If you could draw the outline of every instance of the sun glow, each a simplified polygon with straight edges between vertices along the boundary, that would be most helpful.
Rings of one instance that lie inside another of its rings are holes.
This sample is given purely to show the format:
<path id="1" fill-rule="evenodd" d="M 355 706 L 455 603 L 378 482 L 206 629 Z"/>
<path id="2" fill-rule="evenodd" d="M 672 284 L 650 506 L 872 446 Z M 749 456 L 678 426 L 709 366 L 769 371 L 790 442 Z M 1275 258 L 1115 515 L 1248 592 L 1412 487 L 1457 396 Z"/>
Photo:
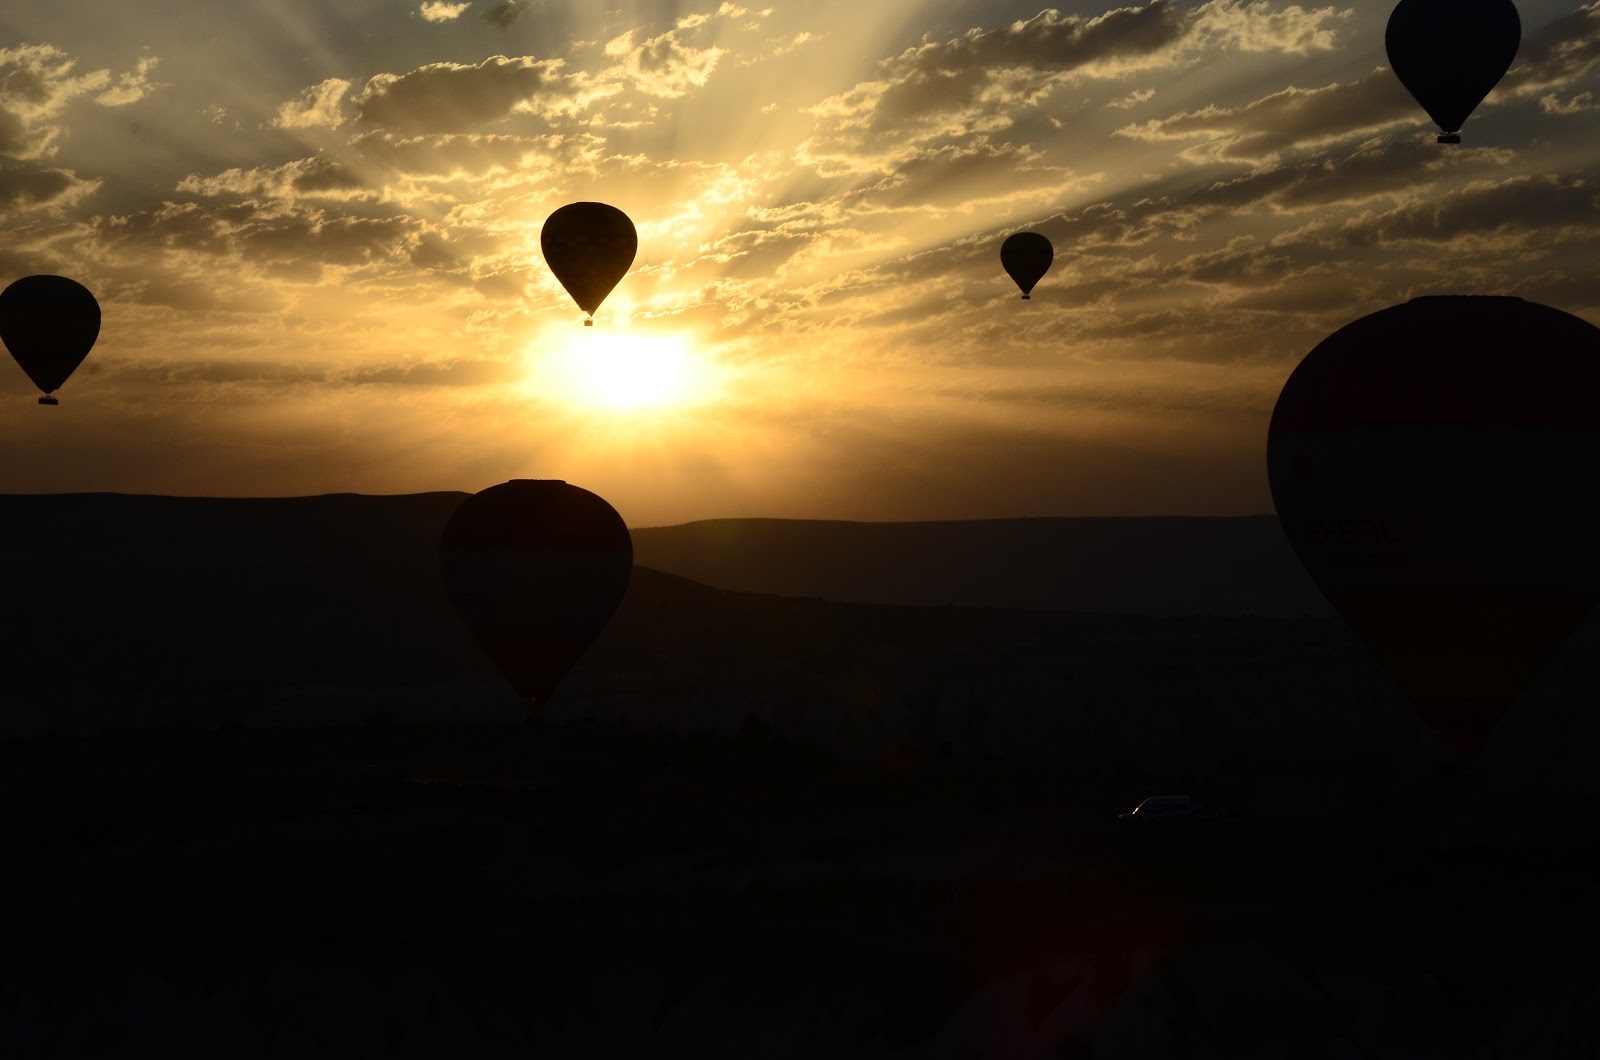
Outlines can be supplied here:
<path id="1" fill-rule="evenodd" d="M 552 350 L 538 359 L 528 384 L 538 395 L 589 408 L 626 412 L 673 409 L 698 404 L 715 395 L 715 372 L 708 359 L 692 350 L 687 336 L 638 331 L 596 324 L 594 328 L 575 328 Z"/>

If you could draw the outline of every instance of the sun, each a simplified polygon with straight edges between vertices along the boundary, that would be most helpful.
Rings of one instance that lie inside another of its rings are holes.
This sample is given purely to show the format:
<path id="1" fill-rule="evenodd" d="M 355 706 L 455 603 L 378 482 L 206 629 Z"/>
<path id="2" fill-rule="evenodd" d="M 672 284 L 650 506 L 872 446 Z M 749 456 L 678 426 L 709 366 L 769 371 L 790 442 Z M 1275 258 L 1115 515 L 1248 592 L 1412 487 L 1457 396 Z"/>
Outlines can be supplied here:
<path id="1" fill-rule="evenodd" d="M 592 328 L 574 328 L 546 352 L 533 358 L 534 369 L 528 381 L 530 389 L 547 398 L 591 409 L 618 412 L 663 411 L 699 404 L 715 395 L 716 374 L 709 360 L 692 349 L 688 336 L 598 325 Z"/>

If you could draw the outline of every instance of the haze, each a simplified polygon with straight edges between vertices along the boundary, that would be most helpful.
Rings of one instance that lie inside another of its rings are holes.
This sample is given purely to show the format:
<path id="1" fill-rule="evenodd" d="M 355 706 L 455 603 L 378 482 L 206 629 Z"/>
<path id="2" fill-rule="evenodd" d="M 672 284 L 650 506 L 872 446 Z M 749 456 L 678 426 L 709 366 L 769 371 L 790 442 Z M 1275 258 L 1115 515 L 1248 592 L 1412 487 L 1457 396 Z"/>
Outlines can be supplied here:
<path id="1" fill-rule="evenodd" d="M 1595 320 L 1598 5 L 1519 0 L 1524 39 L 1516 64 L 1449 149 L 1384 66 L 1383 31 L 1392 0 L 1320 6 L 1276 2 L 1032 3 L 808 3 L 284 2 L 175 8 L 142 0 L 94 8 L 20 0 L 0 12 L 0 282 L 43 271 L 77 277 L 100 298 L 105 319 L 97 349 L 47 410 L 16 366 L 0 367 L 0 492 L 108 491 L 239 496 L 475 490 L 512 477 L 562 477 L 604 495 L 635 527 L 727 515 L 889 520 L 1051 515 L 1240 514 L 1270 511 L 1263 465 L 1266 420 L 1286 373 L 1313 344 L 1351 318 L 1422 293 L 1515 293 Z M 622 207 L 639 227 L 640 255 L 590 328 L 544 267 L 538 228 L 556 206 L 588 198 Z M 1056 266 L 1025 303 L 998 267 L 999 240 L 1027 228 L 1054 240 Z"/>

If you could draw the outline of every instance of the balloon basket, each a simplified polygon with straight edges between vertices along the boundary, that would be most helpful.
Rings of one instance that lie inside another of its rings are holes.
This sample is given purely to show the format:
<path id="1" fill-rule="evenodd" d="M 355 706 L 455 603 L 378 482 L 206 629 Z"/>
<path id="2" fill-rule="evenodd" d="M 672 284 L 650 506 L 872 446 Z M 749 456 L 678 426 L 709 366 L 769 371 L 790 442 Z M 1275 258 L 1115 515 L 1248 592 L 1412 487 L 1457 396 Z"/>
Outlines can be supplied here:
<path id="1" fill-rule="evenodd" d="M 46 395 L 39 398 L 37 404 L 53 406 L 59 405 L 59 400 L 51 396 Z"/>
<path id="2" fill-rule="evenodd" d="M 1445 133 L 1437 136 L 1437 143 L 1444 144 L 1461 144 L 1461 137 L 1456 133 Z"/>
<path id="3" fill-rule="evenodd" d="M 1026 293 L 1021 295 L 1021 300 L 1031 300 L 1031 295 Z"/>
<path id="4" fill-rule="evenodd" d="M 593 322 L 592 318 L 586 318 L 582 324 L 586 327 L 593 327 Z"/>

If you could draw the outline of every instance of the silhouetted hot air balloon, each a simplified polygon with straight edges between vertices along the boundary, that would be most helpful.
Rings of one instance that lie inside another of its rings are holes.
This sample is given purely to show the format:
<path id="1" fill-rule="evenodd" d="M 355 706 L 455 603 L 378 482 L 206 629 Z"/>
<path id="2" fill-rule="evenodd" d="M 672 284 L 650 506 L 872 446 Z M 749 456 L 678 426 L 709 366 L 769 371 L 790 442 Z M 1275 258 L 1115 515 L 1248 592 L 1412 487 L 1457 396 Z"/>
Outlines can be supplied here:
<path id="1" fill-rule="evenodd" d="M 1478 751 L 1501 714 L 1600 598 L 1600 330 L 1579 318 L 1539 304 L 1508 297 L 1424 297 L 1365 316 L 1335 332 L 1307 355 L 1287 380 L 1273 412 L 1268 439 L 1268 471 L 1274 503 L 1288 539 L 1325 596 L 1370 648 L 1429 723 L 1462 750 Z"/>
<path id="2" fill-rule="evenodd" d="M 592 326 L 592 317 L 602 302 L 627 272 L 637 252 L 637 233 L 631 220 L 620 210 L 607 204 L 594 202 L 574 202 L 561 207 L 548 217 L 541 231 L 541 250 L 554 275 L 587 316 L 585 326 Z"/>
<path id="3" fill-rule="evenodd" d="M 1054 248 L 1048 238 L 1041 234 L 1032 232 L 1017 232 L 1006 238 L 1001 247 L 1001 261 L 1005 270 L 1021 290 L 1023 299 L 1031 299 L 1031 291 L 1052 265 Z"/>
<path id="4" fill-rule="evenodd" d="M 1390 64 L 1400 81 L 1440 128 L 1439 143 L 1460 143 L 1459 130 L 1468 117 L 1496 85 L 1512 63 L 1520 43 L 1520 19 L 1512 0 L 1401 0 L 1390 16 L 1386 31 L 1386 48 Z"/>
<path id="5" fill-rule="evenodd" d="M 606 624 L 626 590 L 632 570 L 631 538 L 624 521 L 608 503 L 592 493 L 558 480 L 514 480 L 487 489 L 463 501 L 443 530 L 440 549 L 441 571 L 446 590 L 465 625 L 521 696 L 539 707 Z"/>
<path id="6" fill-rule="evenodd" d="M 101 314 L 97 301 L 84 286 L 69 278 L 52 275 L 31 275 L 15 281 L 0 293 L 0 339 L 37 387 L 45 393 L 38 401 L 43 405 L 57 405 L 59 400 L 51 396 L 82 362 L 94 344 L 100 328 Z"/>

